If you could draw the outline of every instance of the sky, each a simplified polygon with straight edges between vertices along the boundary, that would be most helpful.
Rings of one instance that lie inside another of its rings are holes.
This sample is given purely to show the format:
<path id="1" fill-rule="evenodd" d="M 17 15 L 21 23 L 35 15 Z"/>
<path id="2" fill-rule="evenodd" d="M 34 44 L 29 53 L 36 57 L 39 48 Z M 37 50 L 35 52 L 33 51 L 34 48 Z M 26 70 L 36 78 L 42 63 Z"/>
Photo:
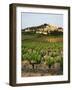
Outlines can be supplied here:
<path id="1" fill-rule="evenodd" d="M 28 27 L 37 26 L 45 23 L 50 24 L 56 25 L 60 27 L 63 27 L 63 15 L 61 14 L 57 14 L 43 13 L 34 13 L 22 12 L 21 15 L 21 28 L 24 29 Z"/>

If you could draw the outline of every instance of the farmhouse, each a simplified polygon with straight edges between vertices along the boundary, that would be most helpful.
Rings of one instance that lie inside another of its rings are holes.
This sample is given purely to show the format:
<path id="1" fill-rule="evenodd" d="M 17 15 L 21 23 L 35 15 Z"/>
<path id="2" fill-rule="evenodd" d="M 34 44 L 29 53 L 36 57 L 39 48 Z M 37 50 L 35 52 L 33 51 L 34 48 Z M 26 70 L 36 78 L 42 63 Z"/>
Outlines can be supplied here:
<path id="1" fill-rule="evenodd" d="M 58 27 L 58 31 L 63 32 L 63 28 L 62 27 Z"/>
<path id="2" fill-rule="evenodd" d="M 28 28 L 24 30 L 26 31 L 24 32 L 30 32 L 30 29 Z"/>

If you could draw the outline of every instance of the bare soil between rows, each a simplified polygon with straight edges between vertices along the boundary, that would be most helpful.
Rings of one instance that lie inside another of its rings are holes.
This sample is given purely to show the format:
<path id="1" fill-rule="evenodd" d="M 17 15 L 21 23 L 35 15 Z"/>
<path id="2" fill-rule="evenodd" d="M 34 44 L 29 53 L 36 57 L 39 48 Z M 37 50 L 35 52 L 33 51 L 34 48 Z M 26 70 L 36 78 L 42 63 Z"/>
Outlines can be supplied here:
<path id="1" fill-rule="evenodd" d="M 32 70 L 33 69 L 29 70 L 31 69 L 27 70 L 23 70 L 21 73 L 21 76 L 24 77 L 39 76 L 48 76 L 59 75 L 63 75 L 63 72 L 60 70 L 49 69 L 47 70 L 34 70 L 36 69 Z"/>

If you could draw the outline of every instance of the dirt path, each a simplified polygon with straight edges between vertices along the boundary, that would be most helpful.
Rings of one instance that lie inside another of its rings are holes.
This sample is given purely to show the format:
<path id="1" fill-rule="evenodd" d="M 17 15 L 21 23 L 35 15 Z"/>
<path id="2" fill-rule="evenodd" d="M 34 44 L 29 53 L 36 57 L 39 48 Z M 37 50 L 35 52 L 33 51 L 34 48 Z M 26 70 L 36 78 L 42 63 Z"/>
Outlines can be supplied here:
<path id="1" fill-rule="evenodd" d="M 63 74 L 62 71 L 57 71 L 50 69 L 52 70 L 42 71 L 44 70 L 39 71 L 41 70 L 33 70 L 35 71 L 31 70 L 28 70 L 22 71 L 21 76 L 24 77 L 39 76 L 45 76 L 58 75 L 62 75 Z"/>

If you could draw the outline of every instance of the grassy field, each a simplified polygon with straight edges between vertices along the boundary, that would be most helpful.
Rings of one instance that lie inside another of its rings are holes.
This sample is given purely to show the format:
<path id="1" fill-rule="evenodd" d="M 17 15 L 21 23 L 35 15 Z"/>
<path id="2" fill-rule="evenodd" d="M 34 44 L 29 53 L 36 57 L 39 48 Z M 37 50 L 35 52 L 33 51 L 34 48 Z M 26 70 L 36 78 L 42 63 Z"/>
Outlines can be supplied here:
<path id="1" fill-rule="evenodd" d="M 21 48 L 23 49 L 21 49 L 22 55 L 22 76 L 38 76 L 53 75 L 59 75 L 63 74 L 63 35 L 54 35 L 56 36 L 51 35 L 47 35 L 32 33 L 28 33 L 22 32 L 22 44 Z"/>

